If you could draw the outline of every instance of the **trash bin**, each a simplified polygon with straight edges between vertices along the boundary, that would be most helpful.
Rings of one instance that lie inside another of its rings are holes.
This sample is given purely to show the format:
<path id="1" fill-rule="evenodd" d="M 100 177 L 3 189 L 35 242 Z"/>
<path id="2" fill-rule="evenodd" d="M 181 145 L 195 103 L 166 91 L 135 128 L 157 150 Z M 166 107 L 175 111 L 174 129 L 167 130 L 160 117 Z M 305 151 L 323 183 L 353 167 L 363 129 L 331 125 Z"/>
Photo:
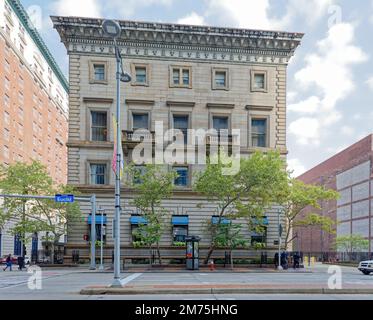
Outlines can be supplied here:
<path id="1" fill-rule="evenodd" d="M 196 236 L 189 236 L 185 238 L 186 246 L 186 266 L 187 270 L 198 270 L 199 268 L 199 245 L 200 237 Z"/>

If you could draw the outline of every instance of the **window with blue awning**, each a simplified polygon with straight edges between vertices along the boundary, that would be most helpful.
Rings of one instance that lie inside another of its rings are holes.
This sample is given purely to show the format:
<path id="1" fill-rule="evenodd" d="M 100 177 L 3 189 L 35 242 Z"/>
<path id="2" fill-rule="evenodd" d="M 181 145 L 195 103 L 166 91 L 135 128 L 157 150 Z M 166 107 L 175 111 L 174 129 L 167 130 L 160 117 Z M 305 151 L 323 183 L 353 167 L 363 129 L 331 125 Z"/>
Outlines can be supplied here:
<path id="1" fill-rule="evenodd" d="M 254 218 L 253 220 L 253 224 L 260 225 L 269 225 L 268 217 L 264 216 L 260 219 Z"/>
<path id="2" fill-rule="evenodd" d="M 222 217 L 220 221 L 220 224 L 230 224 L 231 222 L 231 220 L 226 218 Z M 213 223 L 211 224 L 217 224 L 219 220 L 219 217 L 217 216 L 212 216 L 211 222 Z"/>
<path id="3" fill-rule="evenodd" d="M 147 223 L 147 219 L 142 216 L 132 216 L 131 215 L 130 220 L 131 225 L 137 225 L 141 224 L 146 225 Z"/>
<path id="4" fill-rule="evenodd" d="M 187 216 L 172 216 L 172 222 L 171 220 L 172 225 L 188 225 L 189 221 L 189 217 Z"/>
<path id="5" fill-rule="evenodd" d="M 103 215 L 95 215 L 95 218 L 96 224 L 101 224 L 101 220 L 102 222 L 102 224 L 107 224 L 107 219 L 106 215 L 102 216 Z M 92 215 L 89 215 L 87 220 L 88 224 L 92 224 Z"/>

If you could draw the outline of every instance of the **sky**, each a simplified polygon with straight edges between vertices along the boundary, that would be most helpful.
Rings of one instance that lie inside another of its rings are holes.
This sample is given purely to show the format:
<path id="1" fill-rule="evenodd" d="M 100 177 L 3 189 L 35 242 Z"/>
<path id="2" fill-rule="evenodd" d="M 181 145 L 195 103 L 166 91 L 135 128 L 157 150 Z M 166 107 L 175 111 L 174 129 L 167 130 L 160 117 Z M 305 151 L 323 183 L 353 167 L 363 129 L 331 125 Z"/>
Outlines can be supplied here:
<path id="1" fill-rule="evenodd" d="M 373 23 L 373 0 L 180 0 L 20 0 L 24 6 L 35 19 L 35 24 L 63 71 L 67 74 L 68 60 L 65 47 L 60 43 L 60 39 L 50 20 L 49 15 L 67 15 L 192 24 L 297 32 L 305 33 L 301 46 L 297 50 L 288 67 L 287 104 L 287 124 L 288 162 L 290 169 L 294 170 L 293 176 L 297 176 L 373 132 L 372 126 L 373 120 L 373 69 L 372 65 L 373 43 L 372 39 Z"/>

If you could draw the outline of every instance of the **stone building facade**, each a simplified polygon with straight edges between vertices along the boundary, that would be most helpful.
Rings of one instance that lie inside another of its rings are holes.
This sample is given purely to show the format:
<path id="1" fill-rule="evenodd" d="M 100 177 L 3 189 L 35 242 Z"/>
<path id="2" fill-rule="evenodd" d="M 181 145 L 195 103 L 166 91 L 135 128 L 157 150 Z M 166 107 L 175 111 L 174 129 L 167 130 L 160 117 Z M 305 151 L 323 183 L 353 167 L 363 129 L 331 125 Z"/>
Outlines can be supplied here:
<path id="1" fill-rule="evenodd" d="M 56 184 L 66 184 L 67 170 L 67 149 L 66 145 L 68 133 L 68 82 L 38 32 L 32 24 L 26 10 L 18 0 L 0 0 L 0 100 L 0 163 L 8 165 L 18 162 L 29 162 L 33 160 L 39 160 L 44 164 Z M 0 255 L 19 252 L 20 242 L 13 236 L 8 233 L 15 221 L 5 225 L 0 232 Z M 35 236 L 33 248 L 41 249 L 40 236 Z M 31 243 L 26 254 L 31 255 Z"/>
<path id="2" fill-rule="evenodd" d="M 304 252 L 322 252 L 335 251 L 334 245 L 336 236 L 341 236 L 353 234 L 359 234 L 370 241 L 368 252 L 372 253 L 373 239 L 373 219 L 372 215 L 373 201 L 373 135 L 370 135 L 359 141 L 298 177 L 303 182 L 311 184 L 323 185 L 339 192 L 341 197 L 337 200 L 331 201 L 324 201 L 321 205 L 322 209 L 318 213 L 329 217 L 338 222 L 335 235 L 327 234 L 318 228 L 299 228 L 294 231 L 299 235 L 294 244 L 295 247 Z M 300 216 L 300 219 L 309 213 L 310 209 L 306 208 Z"/>
<path id="3" fill-rule="evenodd" d="M 133 145 L 131 139 L 133 130 L 140 127 L 155 131 L 155 121 L 162 121 L 165 130 L 171 128 L 188 129 L 207 129 L 215 127 L 240 130 L 240 154 L 246 157 L 255 150 L 278 150 L 286 158 L 286 67 L 303 35 L 295 33 L 278 32 L 130 21 L 120 21 L 122 35 L 118 41 L 124 60 L 124 67 L 132 76 L 131 83 L 121 84 L 123 146 L 126 164 L 130 162 Z M 70 101 L 68 155 L 68 182 L 85 194 L 97 194 L 99 205 L 106 211 L 106 249 L 112 248 L 113 242 L 111 235 L 114 206 L 114 175 L 111 169 L 113 145 L 112 115 L 115 111 L 116 97 L 114 45 L 111 39 L 104 36 L 101 29 L 102 20 L 76 17 L 52 17 L 52 21 L 67 49 L 70 61 Z M 180 229 L 187 229 L 188 234 L 201 236 L 201 247 L 208 245 L 210 238 L 202 226 L 216 213 L 216 209 L 192 190 L 194 174 L 204 168 L 200 165 L 179 165 L 176 169 L 182 178 L 177 181 L 173 197 L 163 204 L 169 209 L 168 228 L 161 240 L 163 246 L 171 246 Z M 136 210 L 131 203 L 133 192 L 123 180 L 121 194 L 122 198 L 121 237 L 123 247 L 131 247 L 132 239 L 131 229 L 136 228 Z M 90 209 L 82 204 L 85 220 L 71 226 L 68 235 L 68 249 L 79 248 L 85 253 L 88 247 L 82 236 L 89 233 L 88 215 Z M 267 214 L 268 221 L 266 242 L 270 247 L 277 235 L 277 215 L 274 211 Z M 197 203 L 205 203 L 201 209 L 197 207 Z M 176 225 L 178 218 L 184 225 Z"/>

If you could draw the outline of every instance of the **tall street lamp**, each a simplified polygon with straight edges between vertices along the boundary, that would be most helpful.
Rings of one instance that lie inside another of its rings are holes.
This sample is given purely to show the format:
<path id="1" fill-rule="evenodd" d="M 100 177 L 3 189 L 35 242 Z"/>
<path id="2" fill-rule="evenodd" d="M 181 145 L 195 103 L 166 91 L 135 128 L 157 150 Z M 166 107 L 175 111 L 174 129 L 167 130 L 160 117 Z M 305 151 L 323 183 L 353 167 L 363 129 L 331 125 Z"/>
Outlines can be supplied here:
<path id="1" fill-rule="evenodd" d="M 121 287 L 120 276 L 120 213 L 121 209 L 120 204 L 120 184 L 121 176 L 120 172 L 121 164 L 121 149 L 120 109 L 120 82 L 130 82 L 131 78 L 128 74 L 124 73 L 122 59 L 119 47 L 118 48 L 117 40 L 121 34 L 121 27 L 118 22 L 111 20 L 105 20 L 102 24 L 102 28 L 105 35 L 113 39 L 115 48 L 116 66 L 116 116 L 117 124 L 116 151 L 116 161 L 115 184 L 115 208 L 114 231 L 114 279 L 111 287 Z"/>
<path id="2" fill-rule="evenodd" d="M 281 265 L 281 239 L 283 228 L 282 230 L 282 225 L 280 223 L 280 219 L 281 209 L 278 209 L 278 270 L 283 270 L 282 266 Z"/>

